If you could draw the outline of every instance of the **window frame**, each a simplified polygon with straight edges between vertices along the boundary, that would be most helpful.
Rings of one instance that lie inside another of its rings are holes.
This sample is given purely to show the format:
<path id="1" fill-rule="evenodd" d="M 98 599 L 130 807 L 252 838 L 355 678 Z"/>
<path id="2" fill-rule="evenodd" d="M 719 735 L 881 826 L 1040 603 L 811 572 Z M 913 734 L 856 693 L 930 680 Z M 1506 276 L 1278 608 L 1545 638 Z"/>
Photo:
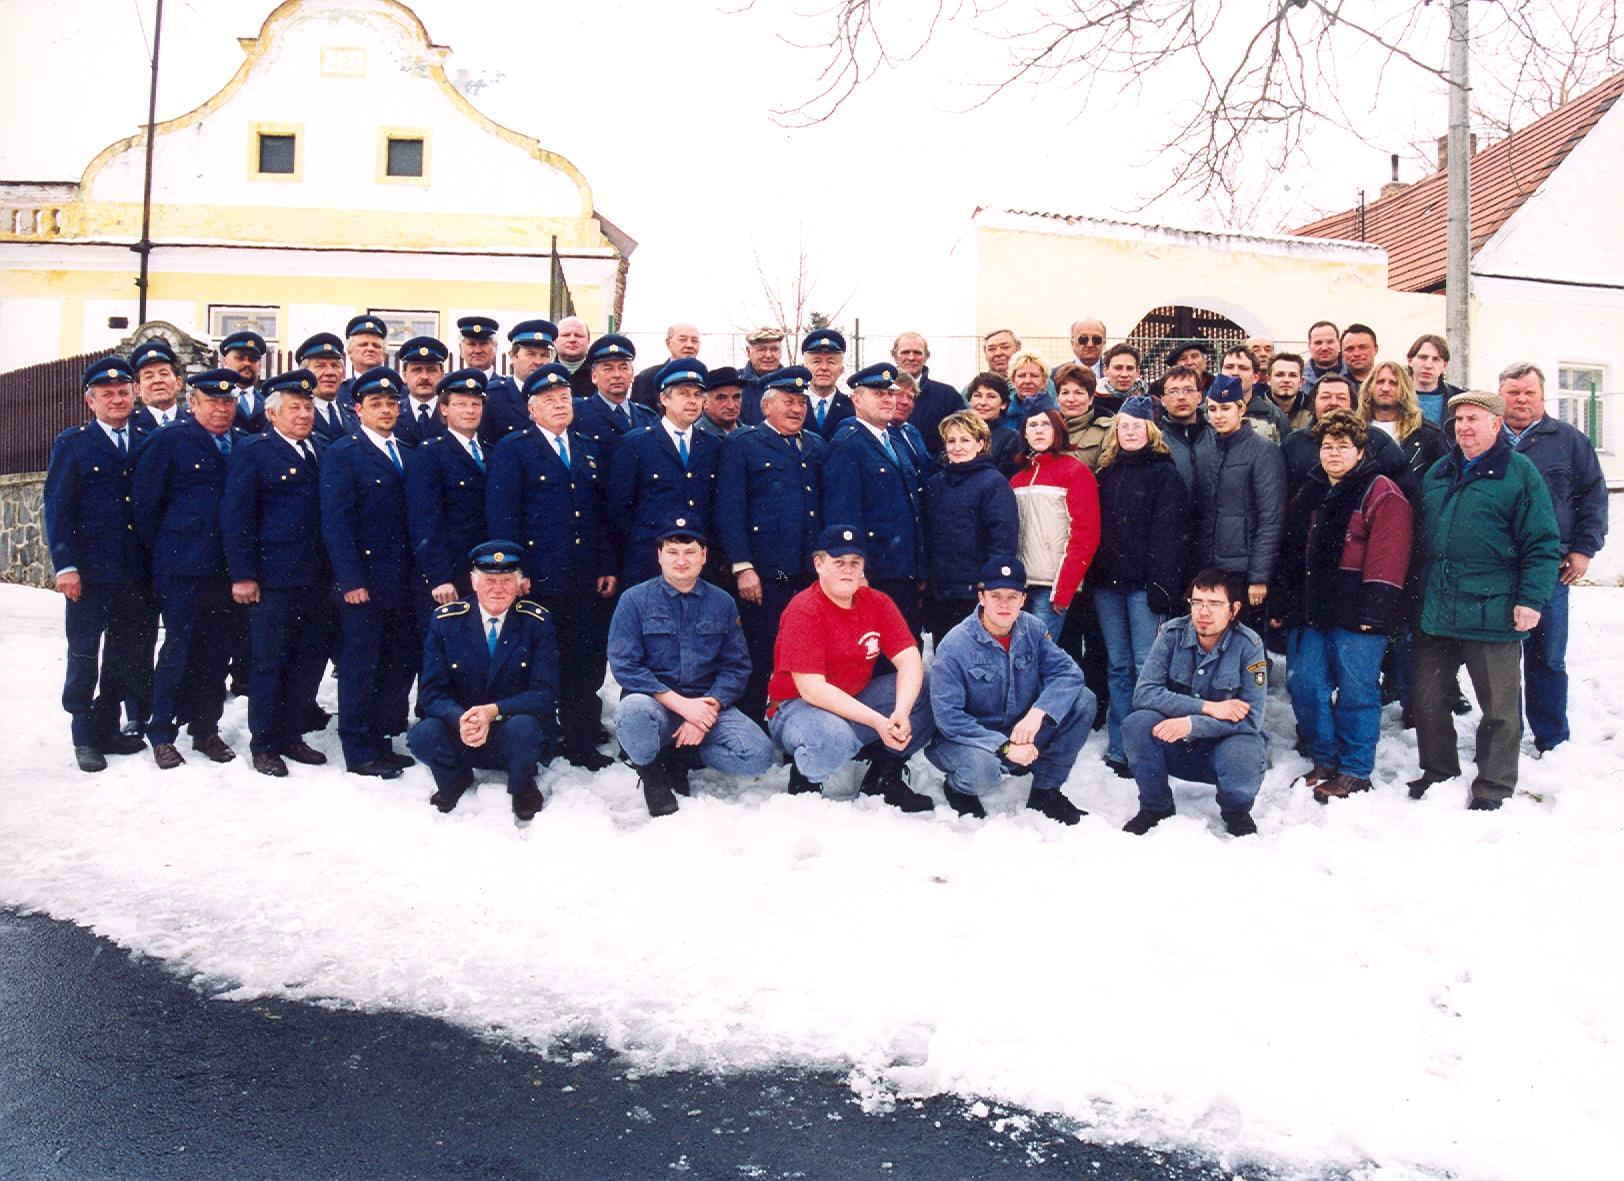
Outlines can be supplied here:
<path id="1" fill-rule="evenodd" d="M 386 350 L 392 354 L 407 340 L 417 336 L 429 336 L 437 340 L 441 339 L 439 332 L 441 314 L 438 310 L 390 308 L 367 308 L 367 314 L 381 318 L 389 328 L 389 336 L 385 342 Z M 433 321 L 429 331 L 420 331 L 420 322 Z M 419 327 L 402 327 L 418 323 Z"/>
<path id="2" fill-rule="evenodd" d="M 376 148 L 376 181 L 381 184 L 417 187 L 428 187 L 431 179 L 432 137 L 429 129 L 421 127 L 381 127 L 379 131 Z M 418 141 L 421 145 L 421 174 L 416 176 L 398 176 L 389 174 L 389 148 L 391 141 Z"/>
<path id="3" fill-rule="evenodd" d="M 300 124 L 272 123 L 250 123 L 248 130 L 248 175 L 250 180 L 287 183 L 296 183 L 302 180 L 304 137 L 304 126 Z M 260 157 L 261 137 L 291 137 L 293 141 L 293 171 L 288 173 L 260 171 Z"/>
<path id="4" fill-rule="evenodd" d="M 246 329 L 257 331 L 265 338 L 268 352 L 279 348 L 282 310 L 279 305 L 218 304 L 210 303 L 207 307 L 207 319 L 208 335 L 212 345 L 217 351 L 221 342 L 232 333 Z M 221 316 L 242 316 L 247 321 L 228 327 L 221 322 Z M 262 331 L 262 322 L 268 317 L 273 331 L 269 332 Z"/>

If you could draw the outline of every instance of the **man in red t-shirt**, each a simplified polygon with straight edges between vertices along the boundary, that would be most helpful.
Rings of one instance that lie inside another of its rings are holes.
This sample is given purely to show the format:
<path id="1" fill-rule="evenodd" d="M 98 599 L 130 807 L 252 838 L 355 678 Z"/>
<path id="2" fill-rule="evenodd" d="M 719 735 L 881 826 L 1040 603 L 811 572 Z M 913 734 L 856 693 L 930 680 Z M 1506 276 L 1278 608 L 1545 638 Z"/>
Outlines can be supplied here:
<path id="1" fill-rule="evenodd" d="M 768 689 L 769 733 L 791 761 L 790 793 L 820 791 L 824 780 L 855 757 L 865 755 L 871 762 L 860 788 L 907 812 L 931 811 L 935 801 L 909 788 L 904 776 L 906 760 L 929 741 L 933 729 L 922 661 L 913 636 L 891 598 L 864 585 L 865 550 L 858 529 L 832 524 L 821 533 L 812 557 L 817 582 L 793 598 L 782 615 L 775 647 L 774 671 Z M 882 654 L 893 663 L 896 673 L 874 678 L 873 667 Z"/>

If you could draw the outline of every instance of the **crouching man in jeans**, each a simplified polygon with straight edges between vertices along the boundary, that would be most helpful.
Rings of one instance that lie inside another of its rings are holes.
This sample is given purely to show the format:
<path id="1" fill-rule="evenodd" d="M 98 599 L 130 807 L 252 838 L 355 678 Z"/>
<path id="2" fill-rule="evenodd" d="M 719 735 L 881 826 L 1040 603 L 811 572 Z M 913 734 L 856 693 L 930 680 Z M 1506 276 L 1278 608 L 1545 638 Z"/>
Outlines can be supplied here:
<path id="1" fill-rule="evenodd" d="M 470 550 L 473 595 L 439 607 L 432 613 L 425 638 L 418 699 L 424 716 L 408 733 L 408 746 L 430 768 L 437 789 L 429 801 L 443 813 L 451 812 L 472 781 L 474 767 L 505 770 L 515 820 L 528 823 L 542 807 L 543 799 L 536 785 L 537 767 L 549 760 L 557 739 L 558 650 L 553 626 L 546 608 L 519 596 L 522 549 L 513 541 L 491 540 Z"/>
<path id="2" fill-rule="evenodd" d="M 773 764 L 773 745 L 761 728 L 734 706 L 748 684 L 751 664 L 734 598 L 700 577 L 707 560 L 706 538 L 696 518 L 680 515 L 661 526 L 655 546 L 660 575 L 625 590 L 614 612 L 608 639 L 608 661 L 622 695 L 613 720 L 617 739 L 640 778 L 650 816 L 665 816 L 678 810 L 676 794 L 689 794 L 688 771 L 699 763 L 729 775 L 757 776 Z"/>
<path id="3" fill-rule="evenodd" d="M 1243 576 L 1210 567 L 1195 575 L 1189 595 L 1190 616 L 1169 621 L 1161 630 L 1143 664 L 1133 697 L 1134 710 L 1123 723 L 1124 750 L 1138 787 L 1140 809 L 1123 830 L 1139 836 L 1176 812 L 1168 776 L 1215 784 L 1222 818 L 1228 833 L 1239 837 L 1257 832 L 1250 813 L 1266 768 L 1266 740 L 1262 728 L 1268 667 L 1262 641 L 1255 632 L 1238 621 L 1247 596 Z"/>
<path id="4" fill-rule="evenodd" d="M 1026 571 L 1015 558 L 994 557 L 982 567 L 978 584 L 979 609 L 948 632 L 937 649 L 931 673 L 930 696 L 936 735 L 926 750 L 927 759 L 946 773 L 945 796 L 958 814 L 984 818 L 980 795 L 997 787 L 1005 774 L 1031 775 L 1033 786 L 1026 806 L 1062 824 L 1076 824 L 1083 814 L 1061 791 L 1090 732 L 1097 704 L 1076 663 L 1052 641 L 1041 621 L 1022 610 L 1026 599 Z"/>
<path id="5" fill-rule="evenodd" d="M 780 621 L 767 713 L 772 740 L 791 760 L 789 793 L 820 792 L 824 780 L 857 756 L 871 760 L 860 789 L 906 812 L 932 811 L 934 800 L 910 789 L 904 778 L 906 760 L 929 741 L 933 727 L 923 664 L 913 636 L 893 600 L 866 585 L 863 534 L 851 525 L 831 525 L 821 532 L 812 555 L 817 582 L 792 598 Z M 874 678 L 873 668 L 882 653 L 895 665 L 895 674 Z"/>

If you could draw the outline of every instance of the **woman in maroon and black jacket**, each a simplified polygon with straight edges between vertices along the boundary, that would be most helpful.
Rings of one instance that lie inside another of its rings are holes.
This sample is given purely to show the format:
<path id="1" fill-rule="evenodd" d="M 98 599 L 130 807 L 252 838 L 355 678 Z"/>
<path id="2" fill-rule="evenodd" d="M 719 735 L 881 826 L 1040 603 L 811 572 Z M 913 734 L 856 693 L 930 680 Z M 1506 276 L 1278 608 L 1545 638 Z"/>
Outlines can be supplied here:
<path id="1" fill-rule="evenodd" d="M 1312 428 L 1320 448 L 1320 463 L 1294 497 L 1288 510 L 1284 539 L 1269 602 L 1274 622 L 1288 630 L 1289 691 L 1301 736 L 1314 766 L 1305 778 L 1321 801 L 1369 789 L 1381 712 L 1380 669 L 1389 631 L 1402 619 L 1405 580 L 1410 563 L 1413 516 L 1409 502 L 1393 480 L 1378 473 L 1365 456 L 1369 427 L 1351 411 L 1332 411 Z"/>

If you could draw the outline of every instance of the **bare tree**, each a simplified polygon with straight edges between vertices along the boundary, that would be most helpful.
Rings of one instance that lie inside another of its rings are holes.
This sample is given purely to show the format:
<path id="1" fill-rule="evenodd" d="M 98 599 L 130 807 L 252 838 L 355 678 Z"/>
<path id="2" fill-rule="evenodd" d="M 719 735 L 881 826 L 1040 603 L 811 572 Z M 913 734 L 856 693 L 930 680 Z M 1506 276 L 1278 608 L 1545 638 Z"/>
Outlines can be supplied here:
<path id="1" fill-rule="evenodd" d="M 828 326 L 844 311 L 851 297 L 850 292 L 828 311 L 816 310 L 819 297 L 819 279 L 814 272 L 804 231 L 798 235 L 795 254 L 792 264 L 780 273 L 763 261 L 759 248 L 751 246 L 760 285 L 761 297 L 768 314 L 768 322 L 782 328 L 797 339 L 811 328 Z"/>

